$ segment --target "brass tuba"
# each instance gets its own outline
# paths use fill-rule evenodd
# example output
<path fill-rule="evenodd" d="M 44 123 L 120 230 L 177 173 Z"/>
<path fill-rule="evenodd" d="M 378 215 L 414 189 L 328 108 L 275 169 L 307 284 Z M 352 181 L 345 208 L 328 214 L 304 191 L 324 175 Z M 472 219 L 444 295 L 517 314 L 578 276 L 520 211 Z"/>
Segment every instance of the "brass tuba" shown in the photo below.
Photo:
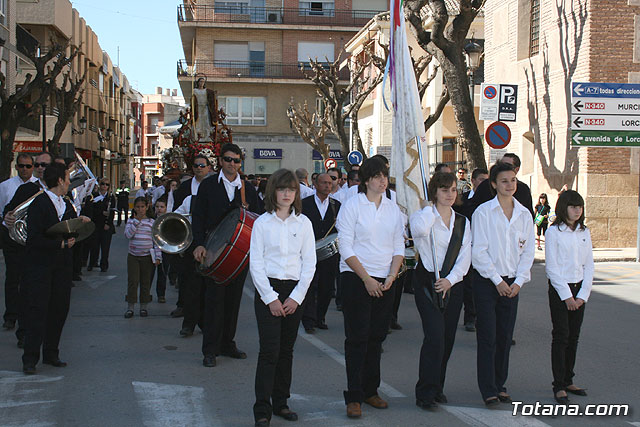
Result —
<path fill-rule="evenodd" d="M 45 190 L 41 190 L 19 205 L 12 211 L 15 218 L 15 223 L 11 226 L 8 227 L 9 236 L 16 242 L 24 246 L 26 245 L 27 235 L 27 214 L 29 206 L 37 196 L 41 194 Z"/>
<path fill-rule="evenodd" d="M 152 228 L 153 241 L 163 252 L 171 254 L 179 254 L 187 250 L 193 241 L 193 234 L 191 225 L 188 217 L 177 213 L 165 213 L 156 219 Z"/>

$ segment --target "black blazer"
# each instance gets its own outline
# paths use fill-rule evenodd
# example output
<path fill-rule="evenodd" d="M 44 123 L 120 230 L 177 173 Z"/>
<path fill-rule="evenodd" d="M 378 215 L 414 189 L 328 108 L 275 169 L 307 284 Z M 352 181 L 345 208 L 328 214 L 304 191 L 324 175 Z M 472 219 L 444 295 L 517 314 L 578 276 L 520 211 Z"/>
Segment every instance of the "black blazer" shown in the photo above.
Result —
<path fill-rule="evenodd" d="M 207 234 L 213 230 L 232 209 L 242 207 L 241 193 L 240 189 L 236 188 L 234 200 L 230 203 L 223 181 L 218 182 L 218 178 L 219 174 L 215 174 L 204 179 L 200 184 L 197 196 L 192 202 L 194 204 L 192 208 L 192 227 L 194 238 L 193 242 L 195 247 L 204 245 Z M 257 192 L 251 184 L 244 182 L 245 194 L 246 201 L 249 206 L 248 210 L 255 213 L 259 212 Z"/>
<path fill-rule="evenodd" d="M 95 224 L 97 233 L 104 232 L 114 234 L 115 230 L 114 223 L 113 224 L 116 206 L 116 201 L 115 196 L 107 194 L 104 199 L 98 202 L 94 202 L 90 203 L 90 214 L 91 219 Z M 103 212 L 106 211 L 110 203 L 110 209 L 107 217 L 103 216 Z M 109 231 L 104 230 L 105 224 L 110 227 Z"/>
<path fill-rule="evenodd" d="M 464 214 L 470 219 L 471 217 L 479 205 L 492 199 L 496 196 L 492 192 L 489 179 L 487 179 L 480 184 L 475 192 L 473 197 L 470 201 L 468 211 Z M 534 215 L 531 193 L 528 185 L 518 180 L 517 183 L 517 188 L 514 197 L 517 201 L 523 205 L 530 212 L 533 219 Z"/>
<path fill-rule="evenodd" d="M 461 196 L 459 202 L 455 203 L 453 207 L 455 212 L 464 216 L 470 221 L 471 217 L 471 205 L 473 200 L 469 198 L 470 191 L 465 191 Z"/>
<path fill-rule="evenodd" d="M 33 264 L 27 271 L 30 280 L 44 280 L 52 270 L 62 268 L 65 277 L 61 278 L 71 280 L 72 262 L 72 252 L 70 248 L 61 249 L 62 238 L 50 238 L 45 234 L 47 229 L 60 222 L 55 206 L 47 194 L 43 193 L 35 198 L 27 210 L 27 226 L 26 259 L 32 260 Z M 75 210 L 70 202 L 66 200 L 66 209 L 62 221 L 77 217 Z"/>
<path fill-rule="evenodd" d="M 10 202 L 6 205 L 3 212 L 3 216 L 4 216 L 11 211 L 34 195 L 42 189 L 39 184 L 32 182 L 28 182 L 19 186 Z"/>
<path fill-rule="evenodd" d="M 340 202 L 329 197 L 329 206 L 325 215 L 324 219 L 322 219 L 315 201 L 315 194 L 302 199 L 302 213 L 309 218 L 312 224 L 316 241 L 317 240 L 322 239 L 332 227 L 337 216 L 341 205 Z M 337 229 L 334 227 L 331 233 L 337 233 Z"/>
<path fill-rule="evenodd" d="M 187 197 L 191 195 L 191 185 L 194 178 L 190 178 L 180 184 L 173 194 L 174 201 L 173 210 L 174 211 L 181 206 L 184 201 Z"/>

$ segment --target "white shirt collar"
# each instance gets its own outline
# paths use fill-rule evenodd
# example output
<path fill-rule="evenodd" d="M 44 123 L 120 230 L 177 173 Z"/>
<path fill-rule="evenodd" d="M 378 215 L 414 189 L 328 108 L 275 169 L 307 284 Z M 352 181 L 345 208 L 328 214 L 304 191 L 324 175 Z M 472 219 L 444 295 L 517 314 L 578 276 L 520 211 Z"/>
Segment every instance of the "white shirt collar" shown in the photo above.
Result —
<path fill-rule="evenodd" d="M 51 200 L 56 210 L 59 220 L 61 220 L 64 215 L 66 208 L 66 204 L 63 197 L 55 194 L 48 189 L 46 189 L 45 192 Z"/>
<path fill-rule="evenodd" d="M 376 203 L 372 202 L 367 198 L 366 193 L 362 192 L 364 193 L 356 193 L 359 198 L 359 202 L 362 204 L 374 204 Z M 380 207 L 387 204 L 388 204 L 393 202 L 385 196 L 387 195 L 383 193 L 382 196 Z"/>
<path fill-rule="evenodd" d="M 519 202 L 514 198 L 516 197 L 512 197 L 514 204 L 514 216 L 521 215 L 519 214 L 526 213 L 530 215 L 529 211 Z M 497 209 L 501 209 L 500 203 L 499 203 L 497 195 L 494 198 L 489 201 L 491 209 L 493 210 Z"/>
<path fill-rule="evenodd" d="M 455 223 L 455 210 L 454 212 L 452 208 L 450 208 L 451 212 L 451 215 L 448 229 L 452 231 Z M 436 218 L 437 221 L 439 219 L 444 225 L 444 221 L 440 214 L 435 205 L 433 205 L 432 208 L 434 214 Z"/>
<path fill-rule="evenodd" d="M 277 216 L 276 211 L 274 211 L 266 214 L 270 215 L 272 220 L 276 220 L 283 223 L 292 222 L 290 221 L 302 222 L 302 220 L 301 215 L 296 215 L 295 212 L 291 212 L 289 216 L 283 221 Z"/>
<path fill-rule="evenodd" d="M 314 192 L 314 197 L 317 203 L 323 205 L 323 206 L 328 204 L 329 202 L 330 197 L 328 195 L 323 202 L 317 195 L 318 194 Z"/>
<path fill-rule="evenodd" d="M 237 174 L 235 179 L 233 181 L 229 181 L 222 171 L 221 173 L 220 171 L 218 181 L 219 182 L 222 180 L 231 185 L 239 188 L 242 186 L 242 182 L 239 173 Z"/>

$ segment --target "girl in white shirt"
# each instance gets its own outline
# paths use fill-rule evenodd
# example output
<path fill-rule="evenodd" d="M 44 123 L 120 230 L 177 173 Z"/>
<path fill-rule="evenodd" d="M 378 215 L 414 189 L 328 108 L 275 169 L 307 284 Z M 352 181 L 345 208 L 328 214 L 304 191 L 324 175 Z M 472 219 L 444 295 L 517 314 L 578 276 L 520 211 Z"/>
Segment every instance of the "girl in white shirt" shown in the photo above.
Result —
<path fill-rule="evenodd" d="M 530 212 L 513 197 L 517 187 L 516 173 L 511 164 L 499 162 L 490 169 L 490 185 L 497 194 L 495 198 L 480 205 L 473 214 L 471 222 L 472 234 L 472 263 L 475 270 L 473 282 L 473 293 L 477 316 L 476 324 L 477 338 L 477 373 L 479 388 L 485 403 L 489 407 L 513 401 L 504 387 L 508 374 L 509 355 L 516 318 L 519 292 L 524 283 L 530 281 L 530 271 L 534 260 L 535 242 L 533 223 Z"/>
<path fill-rule="evenodd" d="M 380 364 L 381 346 L 387 334 L 391 319 L 395 290 L 393 286 L 404 257 L 404 221 L 398 206 L 385 195 L 388 184 L 388 168 L 382 160 L 374 157 L 366 160 L 360 169 L 359 193 L 345 202 L 338 215 L 337 223 L 340 258 L 340 279 L 345 330 L 345 353 L 348 387 L 344 394 L 348 417 L 354 418 L 361 417 L 361 405 L 363 401 L 374 408 L 383 409 L 389 405 L 376 393 L 380 383 Z"/>
<path fill-rule="evenodd" d="M 551 316 L 553 326 L 552 333 L 552 364 L 554 397 L 558 403 L 564 404 L 568 403 L 567 392 L 586 397 L 586 391 L 573 384 L 574 370 L 578 340 L 586 304 L 591 292 L 594 268 L 590 231 L 584 224 L 584 201 L 580 194 L 570 189 L 560 194 L 556 207 L 556 219 L 546 233 L 545 258 L 545 267 L 550 286 L 548 291 Z"/>
<path fill-rule="evenodd" d="M 293 171 L 281 168 L 269 178 L 264 198 L 266 211 L 254 223 L 251 236 L 250 272 L 256 291 L 254 305 L 258 328 L 260 344 L 255 384 L 256 401 L 253 408 L 256 426 L 269 426 L 272 413 L 291 421 L 297 420 L 297 414 L 289 409 L 287 405 L 291 382 L 293 349 L 303 312 L 302 304 L 315 272 L 316 260 L 314 232 L 311 221 L 301 213 L 300 187 Z"/>
<path fill-rule="evenodd" d="M 471 233 L 468 220 L 463 216 L 455 213 L 452 208 L 457 196 L 457 179 L 452 173 L 436 172 L 428 183 L 429 199 L 436 205 L 428 205 L 411 215 L 410 225 L 413 238 L 420 255 L 418 265 L 413 276 L 413 285 L 416 304 L 422 320 L 424 337 L 420 354 L 419 379 L 416 385 L 416 404 L 423 409 L 432 410 L 437 408 L 437 403 L 447 403 L 443 390 L 447 364 L 452 350 L 463 299 L 462 279 L 468 270 L 471 262 Z M 462 236 L 459 243 L 457 255 L 444 265 L 450 242 L 461 231 Z M 431 235 L 433 231 L 436 245 L 437 265 L 441 279 L 435 281 Z M 438 304 L 438 298 L 444 298 L 444 307 Z M 454 233 L 456 226 L 458 231 Z"/>

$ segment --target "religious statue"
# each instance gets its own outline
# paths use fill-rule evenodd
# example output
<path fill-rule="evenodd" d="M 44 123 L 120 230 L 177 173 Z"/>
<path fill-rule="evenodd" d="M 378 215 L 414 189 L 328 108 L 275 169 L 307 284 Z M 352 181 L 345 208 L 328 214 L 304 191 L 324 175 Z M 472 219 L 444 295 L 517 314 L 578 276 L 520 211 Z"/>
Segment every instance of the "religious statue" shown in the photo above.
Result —
<path fill-rule="evenodd" d="M 194 139 L 197 141 L 203 140 L 208 141 L 212 140 L 212 133 L 215 129 L 217 122 L 217 100 L 214 91 L 205 87 L 206 83 L 205 78 L 201 77 L 196 81 L 196 86 L 193 90 L 193 95 L 191 101 L 191 106 L 193 123 Z"/>

